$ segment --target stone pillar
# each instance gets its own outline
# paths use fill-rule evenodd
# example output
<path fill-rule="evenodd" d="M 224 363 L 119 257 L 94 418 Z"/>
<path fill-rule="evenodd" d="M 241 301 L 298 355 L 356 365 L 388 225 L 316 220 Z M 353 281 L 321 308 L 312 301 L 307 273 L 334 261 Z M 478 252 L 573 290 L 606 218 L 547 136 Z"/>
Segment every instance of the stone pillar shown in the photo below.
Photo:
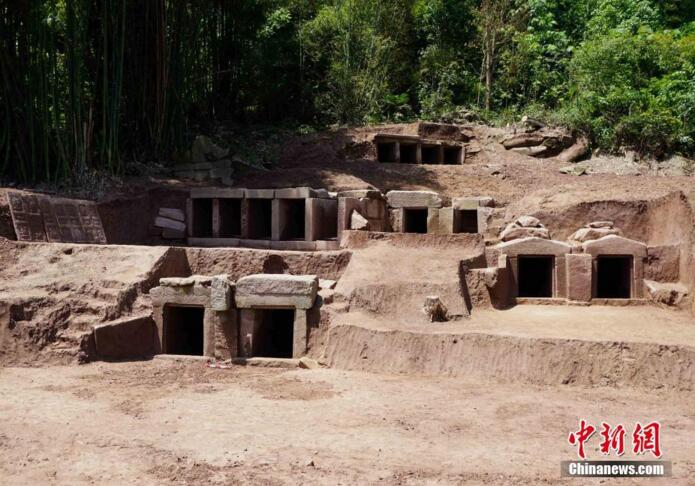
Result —
<path fill-rule="evenodd" d="M 566 264 L 564 256 L 555 256 L 554 261 L 554 272 L 553 293 L 552 298 L 566 298 L 567 294 L 567 283 Z"/>
<path fill-rule="evenodd" d="M 511 299 L 514 299 L 518 297 L 518 258 L 515 256 L 507 256 L 508 270 L 510 290 L 509 294 Z"/>
<path fill-rule="evenodd" d="M 574 301 L 587 302 L 591 300 L 592 296 L 592 281 L 593 259 L 590 254 L 567 254 L 565 258 L 566 264 L 567 286 L 567 298 Z"/>
<path fill-rule="evenodd" d="M 403 232 L 403 208 L 393 209 L 389 210 L 389 214 L 391 227 L 393 232 Z"/>
<path fill-rule="evenodd" d="M 215 353 L 215 330 L 217 318 L 216 312 L 211 310 L 209 307 L 205 307 L 204 313 L 203 346 L 203 356 L 210 357 L 214 357 Z"/>
<path fill-rule="evenodd" d="M 357 209 L 359 212 L 360 204 L 359 199 L 350 197 L 340 197 L 338 201 L 337 216 L 337 227 L 338 237 L 344 231 L 350 229 L 350 218 L 353 209 Z"/>
<path fill-rule="evenodd" d="M 487 231 L 488 223 L 489 219 L 495 210 L 493 208 L 485 207 L 478 207 L 477 211 L 478 233 L 483 234 Z"/>
<path fill-rule="evenodd" d="M 395 142 L 394 151 L 394 162 L 397 163 L 401 163 L 400 148 L 400 142 L 398 141 Z"/>
<path fill-rule="evenodd" d="M 422 164 L 422 145 L 421 143 L 417 143 L 416 146 L 416 163 L 418 164 Z"/>
<path fill-rule="evenodd" d="M 633 258 L 633 269 L 632 273 L 633 277 L 632 285 L 631 298 L 640 299 L 644 297 L 644 261 L 645 259 L 639 256 L 635 255 Z"/>
<path fill-rule="evenodd" d="M 444 147 L 443 145 L 439 145 L 437 152 L 437 163 L 438 165 L 442 165 L 444 162 Z"/>
<path fill-rule="evenodd" d="M 153 348 L 155 354 L 159 354 L 163 353 L 163 318 L 164 318 L 163 314 L 164 312 L 163 305 L 153 305 L 153 319 L 155 323 L 156 329 L 155 338 L 155 342 Z"/>
<path fill-rule="evenodd" d="M 212 234 L 213 238 L 219 238 L 220 234 L 220 206 L 218 198 L 212 198 Z"/>
<path fill-rule="evenodd" d="M 285 219 L 282 214 L 281 200 L 277 199 L 272 199 L 271 233 L 271 239 L 274 241 L 280 241 L 283 227 L 286 223 L 285 224 Z"/>
<path fill-rule="evenodd" d="M 247 358 L 253 356 L 253 338 L 255 330 L 256 316 L 256 310 L 250 309 L 241 309 L 239 312 L 239 326 L 238 349 L 238 356 Z"/>
<path fill-rule="evenodd" d="M 241 199 L 241 223 L 240 221 L 241 229 L 241 239 L 249 239 L 249 216 L 250 218 L 249 211 L 249 203 L 248 199 Z"/>
<path fill-rule="evenodd" d="M 439 228 L 439 208 L 428 208 L 427 223 L 427 233 L 437 233 Z"/>
<path fill-rule="evenodd" d="M 453 207 L 447 207 L 439 209 L 438 220 L 438 224 L 437 233 L 442 234 L 452 234 L 454 230 L 454 211 Z"/>
<path fill-rule="evenodd" d="M 336 238 L 338 233 L 337 229 L 338 207 L 338 201 L 334 199 L 316 198 L 307 198 L 305 201 L 305 208 L 306 214 L 305 227 L 306 241 L 324 240 L 330 238 Z"/>
<path fill-rule="evenodd" d="M 193 202 L 191 198 L 188 198 L 186 202 L 186 221 L 187 231 L 188 237 L 193 237 Z"/>
<path fill-rule="evenodd" d="M 307 198 L 305 201 L 305 210 L 304 237 L 305 241 L 313 241 L 317 240 L 320 233 L 322 221 L 321 220 L 320 199 L 312 198 Z"/>
<path fill-rule="evenodd" d="M 305 355 L 307 350 L 307 334 L 308 330 L 307 321 L 307 311 L 303 309 L 295 309 L 295 315 L 293 329 L 293 347 L 292 358 L 299 358 Z"/>
<path fill-rule="evenodd" d="M 216 359 L 225 360 L 237 357 L 239 352 L 238 337 L 239 332 L 237 309 L 230 309 L 227 311 L 217 312 L 217 316 L 215 330 L 215 351 L 214 355 Z"/>

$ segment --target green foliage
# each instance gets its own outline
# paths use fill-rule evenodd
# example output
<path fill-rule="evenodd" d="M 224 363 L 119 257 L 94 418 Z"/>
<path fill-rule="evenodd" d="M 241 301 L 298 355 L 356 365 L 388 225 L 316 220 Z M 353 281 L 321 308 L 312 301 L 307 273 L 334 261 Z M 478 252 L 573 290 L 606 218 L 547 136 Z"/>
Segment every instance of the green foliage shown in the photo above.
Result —
<path fill-rule="evenodd" d="M 634 33 L 615 31 L 586 42 L 577 50 L 572 62 L 572 103 L 584 125 L 595 137 L 599 145 L 611 149 L 627 146 L 645 153 L 661 155 L 674 151 L 692 153 L 695 128 L 694 106 L 695 96 L 695 66 L 693 52 L 695 35 L 672 31 Z"/>
<path fill-rule="evenodd" d="M 662 12 L 658 3 L 651 0 L 599 0 L 597 5 L 587 23 L 587 37 L 593 37 L 603 35 L 612 30 L 635 34 L 641 28 L 647 27 L 655 31 L 663 22 Z"/>
<path fill-rule="evenodd" d="M 595 144 L 615 151 L 625 146 L 656 155 L 678 152 L 695 156 L 695 0 L 241 0 L 233 3 L 216 0 L 37 0 L 30 2 L 0 0 L 0 178 L 29 182 L 84 180 L 96 173 L 122 174 L 136 161 L 169 162 L 188 150 L 194 134 L 214 134 L 220 125 L 320 126 L 334 124 L 413 120 L 418 117 L 435 120 L 457 120 L 462 113 L 482 113 L 487 120 L 511 121 L 528 114 L 589 132 Z"/>

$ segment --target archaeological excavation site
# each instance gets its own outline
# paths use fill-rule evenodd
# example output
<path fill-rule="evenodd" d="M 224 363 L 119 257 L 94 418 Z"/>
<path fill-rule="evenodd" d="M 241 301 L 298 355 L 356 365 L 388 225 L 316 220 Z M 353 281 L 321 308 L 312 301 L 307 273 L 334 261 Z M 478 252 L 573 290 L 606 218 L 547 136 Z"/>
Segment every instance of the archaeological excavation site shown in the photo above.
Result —
<path fill-rule="evenodd" d="M 181 414 L 195 414 L 184 442 L 190 464 L 181 473 L 185 484 L 205 483 L 232 466 L 211 450 L 239 449 L 242 477 L 251 482 L 269 479 L 338 482 L 378 482 L 381 466 L 392 484 L 418 484 L 439 476 L 447 483 L 473 477 L 481 484 L 554 484 L 560 461 L 577 455 L 565 439 L 581 418 L 616 420 L 637 416 L 662 420 L 662 441 L 682 485 L 695 476 L 693 394 L 695 379 L 695 178 L 643 172 L 625 174 L 605 164 L 577 172 L 577 160 L 587 156 L 584 141 L 544 128 L 529 133 L 520 127 L 418 123 L 336 130 L 297 137 L 285 143 L 275 167 L 233 171 L 225 157 L 210 153 L 206 161 L 181 166 L 169 175 L 138 181 L 94 198 L 12 187 L 0 190 L 0 358 L 6 377 L 23 368 L 51 368 L 53 379 L 35 377 L 37 385 L 65 395 L 84 393 L 77 414 L 89 425 L 90 404 L 111 400 L 129 417 L 126 423 L 98 404 L 98 416 L 124 427 L 143 427 L 144 442 L 160 419 L 180 424 Z M 486 471 L 470 477 L 464 447 L 482 451 L 485 431 L 501 442 L 504 431 L 523 436 L 515 419 L 532 423 L 545 459 L 533 459 L 526 472 L 504 472 L 501 456 L 523 461 L 530 456 L 498 444 L 494 461 L 481 452 L 477 466 Z M 398 430 L 363 429 L 357 411 L 331 408 L 332 395 L 348 397 L 372 410 L 366 423 L 389 424 L 398 416 Z M 160 443 L 155 466 L 132 463 L 159 477 L 172 477 L 168 445 Z M 414 477 L 399 476 L 419 448 L 406 430 L 415 430 L 433 449 L 415 465 Z M 428 411 L 442 408 L 452 415 L 426 432 Z M 295 437 L 301 458 L 275 446 L 284 435 Z M 254 426 L 272 422 L 273 431 L 253 442 Z M 266 455 L 275 453 L 295 464 L 284 470 Z M 362 439 L 380 459 L 368 459 L 357 450 Z M 344 477 L 337 472 L 357 464 L 370 469 Z M 234 386 L 242 387 L 227 401 L 214 393 Z M 26 392 L 27 405 L 39 407 L 40 395 Z M 219 430 L 200 418 L 233 422 Z M 120 465 L 128 456 L 110 455 L 108 460 Z M 434 383 L 446 383 L 451 391 L 433 390 Z M 222 430 L 236 438 L 225 443 Z M 537 417 L 538 406 L 550 415 Z M 5 383 L 0 394 L 12 392 Z"/>

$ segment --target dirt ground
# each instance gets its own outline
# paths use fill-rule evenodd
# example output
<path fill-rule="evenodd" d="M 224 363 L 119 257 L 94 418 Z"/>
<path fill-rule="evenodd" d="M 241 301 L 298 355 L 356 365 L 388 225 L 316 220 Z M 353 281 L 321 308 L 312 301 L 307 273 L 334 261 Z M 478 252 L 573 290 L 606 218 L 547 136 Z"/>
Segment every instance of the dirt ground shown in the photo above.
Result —
<path fill-rule="evenodd" d="M 635 421 L 661 420 L 663 459 L 673 461 L 673 478 L 662 480 L 563 480 L 570 484 L 692 484 L 695 479 L 695 394 L 686 392 L 566 387 L 493 386 L 459 379 L 394 376 L 332 370 L 286 370 L 236 367 L 228 370 L 207 369 L 202 362 L 180 363 L 156 359 L 148 362 L 98 363 L 80 367 L 0 368 L 0 477 L 4 484 L 243 484 L 560 484 L 560 461 L 577 457 L 566 438 L 582 417 L 591 422 L 624 423 L 629 429 Z M 589 444 L 589 459 L 601 459 L 596 437 Z M 622 459 L 635 459 L 629 451 Z"/>

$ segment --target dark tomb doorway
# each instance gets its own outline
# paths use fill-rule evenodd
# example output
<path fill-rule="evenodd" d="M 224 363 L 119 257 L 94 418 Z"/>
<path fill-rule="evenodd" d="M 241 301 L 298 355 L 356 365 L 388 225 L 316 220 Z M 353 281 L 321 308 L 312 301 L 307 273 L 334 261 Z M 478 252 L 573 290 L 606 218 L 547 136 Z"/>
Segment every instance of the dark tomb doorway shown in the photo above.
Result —
<path fill-rule="evenodd" d="M 518 297 L 549 298 L 553 296 L 553 278 L 554 256 L 518 256 Z"/>

